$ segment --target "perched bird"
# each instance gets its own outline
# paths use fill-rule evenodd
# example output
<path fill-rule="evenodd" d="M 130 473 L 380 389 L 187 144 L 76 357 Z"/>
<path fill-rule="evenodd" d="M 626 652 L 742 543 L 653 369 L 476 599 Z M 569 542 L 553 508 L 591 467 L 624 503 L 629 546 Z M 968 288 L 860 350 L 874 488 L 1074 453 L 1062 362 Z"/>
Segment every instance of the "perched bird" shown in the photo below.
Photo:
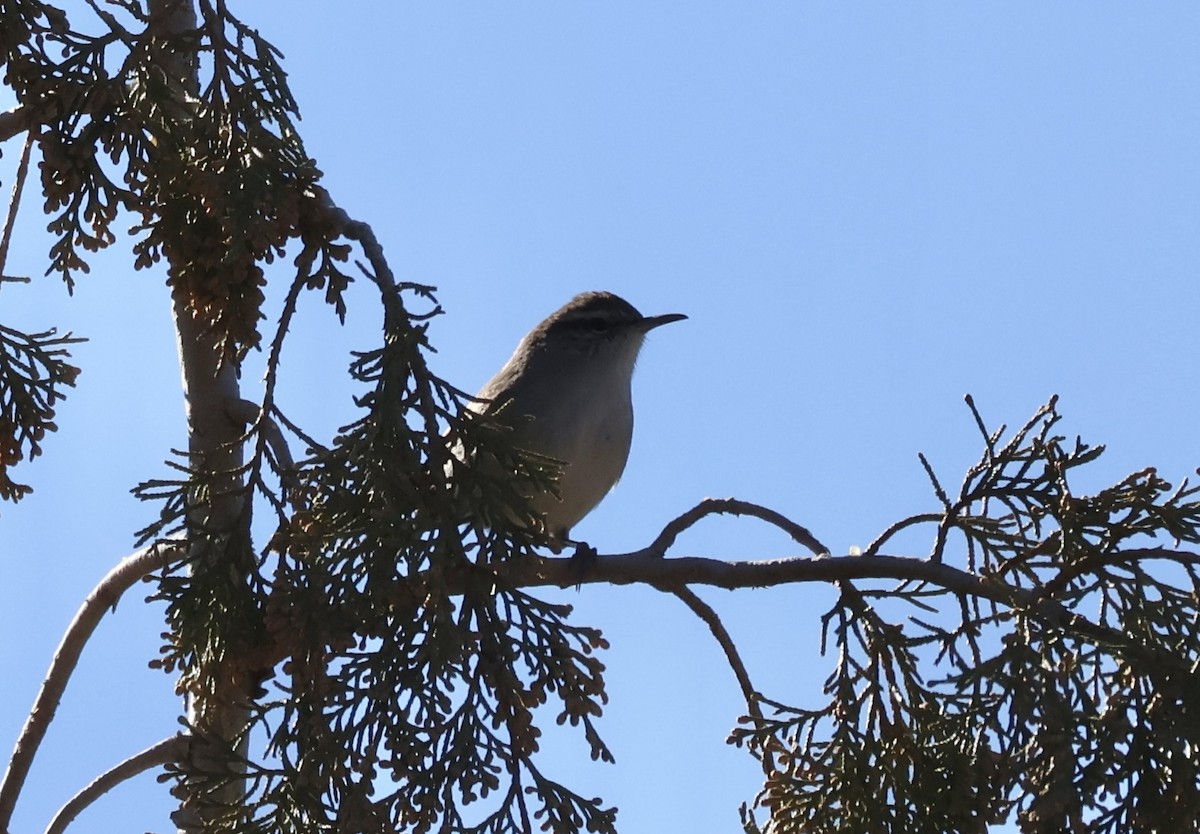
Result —
<path fill-rule="evenodd" d="M 545 519 L 546 532 L 557 549 L 569 541 L 570 530 L 595 507 L 617 482 L 625 467 L 630 450 L 634 420 L 631 393 L 632 374 L 647 331 L 686 318 L 682 313 L 646 317 L 621 297 L 608 292 L 581 293 L 533 328 L 520 342 L 510 359 L 479 393 L 470 408 L 511 428 L 514 447 L 557 460 L 563 465 L 556 494 L 547 493 L 531 496 L 532 508 Z"/>

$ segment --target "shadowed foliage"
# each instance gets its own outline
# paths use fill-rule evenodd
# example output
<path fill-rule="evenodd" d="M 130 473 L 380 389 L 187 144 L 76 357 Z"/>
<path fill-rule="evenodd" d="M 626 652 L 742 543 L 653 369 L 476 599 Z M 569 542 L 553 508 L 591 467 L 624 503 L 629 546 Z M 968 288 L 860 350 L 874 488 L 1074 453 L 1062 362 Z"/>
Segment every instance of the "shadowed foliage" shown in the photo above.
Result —
<path fill-rule="evenodd" d="M 184 385 L 192 434 L 165 477 L 146 480 L 136 492 L 155 507 L 140 542 L 184 543 L 154 577 L 168 619 L 159 667 L 174 675 L 187 702 L 183 741 L 147 750 L 138 768 L 166 764 L 182 830 L 241 832 L 616 832 L 616 810 L 561 783 L 538 758 L 545 721 L 577 726 L 593 759 L 613 761 L 596 724 L 606 700 L 601 633 L 534 595 L 546 583 L 640 582 L 677 595 L 713 630 L 747 697 L 746 714 L 730 736 L 762 764 L 764 790 L 742 809 L 746 832 L 982 832 L 995 822 L 1014 821 L 1026 832 L 1197 831 L 1200 816 L 1197 575 L 1200 510 L 1196 486 L 1169 484 L 1149 467 L 1100 490 L 1079 487 L 1103 449 L 1061 436 L 1054 399 L 1016 430 L 990 429 L 968 400 L 984 451 L 953 492 L 921 457 L 934 493 L 930 511 L 893 523 L 863 553 L 834 557 L 801 525 L 765 508 L 733 500 L 705 502 L 671 522 L 643 552 L 603 557 L 585 574 L 566 558 L 546 556 L 541 523 L 522 496 L 555 488 L 559 465 L 515 448 L 505 427 L 463 411 L 468 397 L 428 369 L 429 320 L 441 312 L 431 288 L 397 281 L 369 225 L 348 216 L 325 191 L 296 129 L 298 113 L 277 51 L 218 0 L 93 0 L 83 22 L 39 0 L 0 0 L 0 62 L 20 107 L 0 117 L 0 141 L 31 134 L 51 240 L 46 272 L 71 284 L 87 271 L 88 254 L 118 242 L 117 223 L 127 223 L 134 268 L 163 270 L 174 299 L 185 365 L 203 370 Z M 691 590 L 696 585 L 745 588 L 815 581 L 838 587 L 837 604 L 817 621 L 832 670 L 821 696 L 758 693 L 716 611 Z M 380 313 L 381 339 L 348 360 L 359 393 L 334 437 L 313 437 L 278 400 L 277 383 L 301 298 L 314 290 L 343 319 L 355 280 L 371 291 L 354 301 Z M 77 375 L 64 354 L 73 337 L 0 328 L 0 497 L 16 500 L 29 489 L 8 477 L 14 463 L 38 455 L 58 400 Z M 717 512 L 746 514 L 779 528 L 813 555 L 757 562 L 667 556 L 679 533 Z M 19 746 L 0 792 L 0 830 L 6 830 L 33 750 Z M 263 350 L 266 375 L 260 398 L 243 401 L 235 384 L 252 349 Z M 266 280 L 279 283 L 283 311 L 265 327 Z M 930 544 L 919 556 L 894 550 L 924 528 Z M 222 433 L 207 445 L 196 438 L 215 425 Z"/>

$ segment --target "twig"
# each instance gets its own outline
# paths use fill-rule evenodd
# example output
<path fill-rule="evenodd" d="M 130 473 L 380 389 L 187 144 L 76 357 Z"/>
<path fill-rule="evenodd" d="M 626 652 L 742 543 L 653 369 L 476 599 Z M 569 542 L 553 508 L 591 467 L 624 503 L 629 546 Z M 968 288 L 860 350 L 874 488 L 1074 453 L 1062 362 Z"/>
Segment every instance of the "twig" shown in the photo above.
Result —
<path fill-rule="evenodd" d="M 775 511 L 750 502 L 734 499 L 721 499 L 707 498 L 688 511 L 668 523 L 656 539 L 646 550 L 663 556 L 674 543 L 680 534 L 706 516 L 716 514 L 748 515 L 764 521 L 777 527 L 786 533 L 794 540 L 818 556 L 831 552 L 810 531 Z"/>
<path fill-rule="evenodd" d="M 252 401 L 244 399 L 237 399 L 227 404 L 226 409 L 228 415 L 231 419 L 244 425 L 256 425 L 269 446 L 277 464 L 279 477 L 292 499 L 293 507 L 301 493 L 301 485 L 297 477 L 295 463 L 286 439 L 275 420 Z"/>
<path fill-rule="evenodd" d="M 8 767 L 0 784 L 0 831 L 7 831 L 17 801 L 38 748 L 55 714 L 69 679 L 77 664 L 83 648 L 105 613 L 116 605 L 123 593 L 143 578 L 184 555 L 186 545 L 182 541 L 153 544 L 126 557 L 102 579 L 85 600 L 64 634 L 14 748 Z"/>
<path fill-rule="evenodd" d="M 24 186 L 27 176 L 32 147 L 34 140 L 34 131 L 30 130 L 27 134 L 16 172 L 9 205 L 2 234 L 0 234 L 0 276 L 4 275 L 9 247 Z"/>
<path fill-rule="evenodd" d="M 404 312 L 400 304 L 398 284 L 383 252 L 382 246 L 369 224 L 354 219 L 333 201 L 332 196 L 324 189 L 317 189 L 317 199 L 338 226 L 342 235 L 358 243 L 371 266 L 370 270 L 363 270 L 368 277 L 375 282 L 381 293 L 385 309 L 385 330 L 390 333 L 404 319 Z"/>
<path fill-rule="evenodd" d="M 370 270 L 356 262 L 360 269 L 379 289 L 384 310 L 384 331 L 389 340 L 413 329 L 413 322 L 436 315 L 441 310 L 438 306 L 425 315 L 415 315 L 407 313 L 401 297 L 402 290 L 414 291 L 428 299 L 432 299 L 432 287 L 409 282 L 398 283 L 388 263 L 381 244 L 369 224 L 354 219 L 344 210 L 336 205 L 325 189 L 320 189 L 317 196 L 331 217 L 337 224 L 343 236 L 358 243 L 369 262 Z M 429 436 L 438 436 L 441 432 L 438 416 L 434 409 L 422 407 L 420 410 Z M 420 401 L 430 403 L 435 399 L 430 377 L 421 373 L 417 379 Z M 435 454 L 449 455 L 439 443 L 434 445 Z M 446 461 L 434 459 L 434 463 L 439 467 Z"/>
<path fill-rule="evenodd" d="M 125 760 L 99 776 L 69 800 L 55 815 L 46 829 L 45 834 L 62 834 L 70 823 L 87 807 L 117 785 L 153 768 L 179 759 L 183 748 L 189 740 L 187 735 L 178 735 L 163 740 Z"/>
<path fill-rule="evenodd" d="M 918 524 L 939 522 L 944 518 L 943 514 L 928 513 L 912 516 L 904 519 L 893 524 L 877 537 L 866 549 L 862 554 L 866 557 L 873 556 L 894 536 L 904 529 Z"/>
<path fill-rule="evenodd" d="M 759 694 L 750 681 L 746 668 L 730 635 L 715 610 L 688 588 L 683 587 L 670 590 L 702 620 L 707 624 L 714 637 L 723 650 L 743 692 L 749 713 L 757 718 L 761 718 L 761 710 L 759 706 Z"/>
<path fill-rule="evenodd" d="M 1181 550 L 1162 547 L 1152 547 L 1148 548 L 1133 548 L 1106 555 L 1099 561 L 1105 564 L 1120 564 L 1127 561 L 1158 560 L 1164 560 L 1187 566 L 1200 566 L 1200 552 Z"/>
<path fill-rule="evenodd" d="M 92 10 L 109 28 L 113 35 L 124 43 L 132 50 L 138 46 L 138 38 L 120 23 L 116 16 L 104 9 L 94 0 L 86 0 Z"/>
<path fill-rule="evenodd" d="M 761 706 L 762 697 L 751 682 L 747 670 L 734 641 L 715 610 L 689 588 L 681 587 L 670 591 L 678 598 L 707 625 L 724 652 L 728 662 L 741 688 L 746 702 L 748 715 L 761 722 L 763 717 Z M 763 764 L 765 773 L 770 774 L 776 769 L 772 750 L 763 750 Z"/>

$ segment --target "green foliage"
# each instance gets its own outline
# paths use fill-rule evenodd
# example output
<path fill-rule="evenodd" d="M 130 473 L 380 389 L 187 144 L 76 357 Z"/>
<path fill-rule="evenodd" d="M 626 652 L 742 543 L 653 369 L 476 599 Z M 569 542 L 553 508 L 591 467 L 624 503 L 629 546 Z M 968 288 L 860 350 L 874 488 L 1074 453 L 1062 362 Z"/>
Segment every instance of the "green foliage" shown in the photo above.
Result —
<path fill-rule="evenodd" d="M 237 832 L 614 832 L 615 811 L 554 781 L 537 766 L 542 718 L 579 726 L 594 759 L 612 760 L 594 725 L 605 701 L 601 635 L 509 580 L 546 542 L 525 498 L 555 485 L 555 465 L 514 450 L 504 427 L 463 415 L 463 395 L 428 371 L 426 327 L 437 306 L 427 288 L 395 284 L 374 238 L 333 206 L 294 127 L 297 111 L 274 49 L 215 0 L 179 5 L 187 19 L 147 13 L 169 5 L 120 0 L 90 3 L 102 32 L 85 34 L 62 11 L 36 0 L 0 0 L 0 64 L 35 135 L 52 244 L 49 269 L 71 285 L 91 253 L 116 241 L 113 226 L 124 211 L 136 216 L 135 266 L 164 262 L 177 306 L 195 317 L 234 366 L 260 345 L 265 268 L 293 247 L 295 272 L 268 351 L 265 394 L 223 471 L 195 451 L 184 456 L 172 478 L 147 482 L 137 492 L 160 507 L 143 540 L 185 534 L 190 557 L 158 580 L 170 627 L 160 662 L 194 705 L 192 731 L 210 750 L 171 765 L 178 795 L 219 806 L 207 829 Z M 1194 754 L 1200 741 L 1198 555 L 1178 547 L 1200 542 L 1200 504 L 1187 482 L 1174 489 L 1149 468 L 1091 494 L 1072 483 L 1103 451 L 1053 433 L 1060 419 L 1053 401 L 1011 436 L 980 426 L 985 452 L 952 497 L 923 458 L 939 506 L 887 528 L 855 565 L 870 564 L 903 530 L 933 525 L 925 583 L 836 578 L 841 595 L 823 622 L 835 661 L 820 707 L 796 708 L 761 697 L 733 738 L 760 758 L 768 778 L 757 803 L 769 832 L 981 832 L 997 820 L 1015 819 L 1024 832 L 1200 831 L 1200 779 Z M 290 422 L 274 398 L 281 353 L 300 295 L 316 288 L 342 317 L 352 244 L 364 251 L 384 309 L 384 344 L 355 358 L 350 372 L 364 387 L 359 417 L 326 446 Z M 71 337 L 0 330 L 0 497 L 15 499 L 28 490 L 7 477 L 13 463 L 38 454 L 58 399 L 77 373 L 63 358 Z M 251 543 L 252 517 L 265 506 L 278 531 L 264 548 Z M 309 449 L 298 468 L 285 452 L 288 439 Z M 241 710 L 247 718 L 233 733 L 218 715 Z M 760 830 L 748 808 L 745 830 Z"/>
<path fill-rule="evenodd" d="M 49 268 L 71 286 L 92 252 L 113 244 L 122 212 L 136 215 L 135 266 L 165 264 L 175 300 L 219 340 L 227 362 L 259 344 L 265 268 L 298 240 L 295 278 L 268 354 L 267 390 L 259 416 L 237 442 L 248 450 L 231 471 L 217 471 L 205 454 L 185 453 L 174 477 L 145 482 L 136 492 L 161 508 L 140 539 L 187 535 L 190 558 L 158 581 L 170 628 L 159 665 L 179 675 L 178 688 L 190 697 L 195 734 L 220 726 L 227 693 L 268 686 L 249 714 L 270 744 L 243 761 L 239 737 L 203 738 L 213 748 L 174 769 L 180 795 L 226 802 L 221 788 L 249 772 L 242 806 L 227 806 L 227 830 L 374 830 L 385 819 L 388 830 L 525 831 L 534 819 L 555 831 L 611 830 L 613 813 L 553 782 L 535 764 L 539 735 L 533 712 L 553 698 L 561 720 L 581 726 L 596 758 L 611 758 L 592 725 L 603 704 L 602 666 L 592 653 L 604 644 L 597 631 L 570 625 L 565 607 L 548 605 L 504 581 L 502 565 L 525 558 L 542 539 L 520 493 L 554 488 L 554 466 L 515 454 L 498 427 L 459 418 L 461 395 L 428 373 L 424 319 L 407 312 L 385 266 L 376 270 L 386 312 L 385 345 L 357 358 L 350 373 L 370 388 L 359 403 L 365 414 L 326 448 L 293 427 L 273 400 L 280 353 L 301 292 L 318 288 L 341 317 L 350 278 L 342 268 L 356 227 L 330 201 L 293 125 L 297 112 L 274 48 L 215 1 L 177 7 L 133 2 L 91 4 L 102 31 L 86 34 L 61 11 L 34 0 L 0 0 L 0 63 L 35 133 L 45 204 L 54 237 Z M 33 450 L 52 413 L 53 387 L 68 379 L 46 339 L 17 346 L 50 371 L 5 400 L 24 434 L 13 436 Z M 268 550 L 256 553 L 249 535 L 255 500 L 264 499 L 280 527 Z M 270 434 L 283 425 L 313 451 L 310 459 L 293 471 Z M 480 457 L 501 460 L 500 468 L 474 467 Z"/>
<path fill-rule="evenodd" d="M 968 472 L 958 495 L 951 500 L 926 463 L 942 511 L 898 522 L 873 543 L 862 558 L 871 559 L 901 530 L 917 524 L 935 525 L 932 562 L 960 561 L 998 592 L 966 596 L 932 584 L 863 588 L 844 581 L 839 601 L 824 619 L 837 664 L 824 689 L 830 700 L 818 709 L 801 709 L 772 702 L 773 715 L 747 720 L 732 737 L 772 765 L 758 804 L 771 813 L 766 832 L 916 831 L 981 833 L 993 822 L 1015 818 L 1023 832 L 1195 831 L 1200 824 L 1200 770 L 1193 754 L 1200 742 L 1200 610 L 1197 569 L 1200 555 L 1163 545 L 1200 542 L 1200 490 L 1185 483 L 1175 490 L 1148 468 L 1090 495 L 1073 490 L 1070 478 L 1103 451 L 1052 433 L 1060 418 L 1053 401 L 1003 443 L 1004 428 L 990 433 L 971 405 L 985 442 L 984 456 Z M 747 812 L 747 831 L 759 830 Z"/>
<path fill-rule="evenodd" d="M 268 354 L 267 388 L 258 419 L 248 425 L 232 470 L 218 471 L 204 454 L 185 453 L 174 477 L 146 482 L 136 492 L 161 508 L 141 540 L 186 534 L 190 558 L 158 581 L 170 628 L 159 666 L 175 673 L 192 706 L 193 730 L 210 749 L 173 769 L 180 795 L 226 804 L 226 830 L 524 830 L 534 821 L 556 831 L 611 830 L 613 813 L 557 784 L 537 768 L 535 709 L 554 699 L 561 720 L 581 726 L 595 758 L 611 758 L 592 725 L 604 700 L 599 633 L 567 623 L 567 608 L 545 604 L 504 580 L 502 565 L 526 558 L 542 538 L 520 494 L 554 488 L 555 467 L 515 454 L 498 427 L 458 418 L 462 396 L 427 371 L 424 318 L 407 313 L 385 265 L 375 271 L 385 307 L 385 345 L 357 358 L 350 373 L 370 388 L 359 403 L 365 414 L 325 448 L 292 425 L 273 401 L 280 353 L 301 292 L 320 288 L 340 317 L 350 277 L 341 269 L 358 229 L 328 198 L 294 128 L 296 110 L 274 48 L 217 2 L 178 7 L 134 2 L 92 4 L 102 32 L 88 35 L 52 6 L 30 0 L 0 0 L 0 61 L 35 133 L 45 204 L 54 238 L 49 268 L 71 285 L 93 251 L 112 245 L 121 212 L 136 214 L 135 266 L 164 263 L 175 300 L 217 338 L 228 362 L 259 344 L 264 268 L 298 240 L 295 278 Z M 252 690 L 266 684 L 242 736 L 209 737 L 230 692 Z M 274 512 L 280 528 L 266 551 L 256 553 L 249 536 L 256 497 Z M 282 424 L 313 451 L 310 459 L 292 471 L 271 436 Z M 25 442 L 35 444 L 53 401 L 44 395 L 36 414 L 18 397 Z M 243 760 L 241 741 L 259 727 L 270 745 Z M 231 804 L 225 790 L 244 770 L 252 776 Z M 498 469 L 472 465 L 482 458 L 498 459 Z"/>
<path fill-rule="evenodd" d="M 35 0 L 0 0 L 0 64 L 30 122 L 39 126 L 36 137 L 49 231 L 55 236 L 48 272 L 57 273 L 71 286 L 79 273 L 88 271 L 87 255 L 116 242 L 115 224 L 123 211 L 136 215 L 135 267 L 144 269 L 164 260 L 174 297 L 220 338 L 226 355 L 233 358 L 258 345 L 265 266 L 276 260 L 290 240 L 302 240 L 308 260 L 319 259 L 322 268 L 311 276 L 312 286 L 326 285 L 329 301 L 344 313 L 342 293 L 350 278 L 335 267 L 346 251 L 330 249 L 331 232 L 316 185 L 320 175 L 293 126 L 298 112 L 273 46 L 226 11 L 224 3 L 200 2 L 195 28 L 181 27 L 166 14 L 150 14 L 140 2 L 93 5 L 105 26 L 99 35 L 75 29 L 65 12 Z M 205 82 L 194 83 L 202 68 Z"/>
<path fill-rule="evenodd" d="M 594 725 L 604 703 L 603 666 L 592 654 L 606 645 L 596 630 L 569 624 L 567 606 L 550 605 L 507 583 L 504 568 L 545 542 L 520 493 L 553 488 L 556 469 L 509 447 L 504 427 L 463 414 L 461 395 L 429 372 L 422 355 L 427 346 L 423 317 L 402 313 L 390 317 L 384 347 L 356 356 L 350 374 L 370 389 L 356 401 L 364 414 L 326 447 L 306 437 L 311 453 L 285 493 L 260 471 L 271 468 L 265 444 L 246 466 L 245 480 L 268 495 L 281 523 L 267 553 L 243 565 L 245 580 L 230 583 L 228 571 L 191 570 L 166 576 L 160 587 L 173 628 L 162 664 L 181 673 L 181 687 L 204 703 L 228 676 L 256 675 L 269 688 L 252 708 L 252 723 L 268 740 L 266 751 L 240 763 L 232 744 L 224 767 L 174 771 L 188 794 L 214 790 L 241 767 L 250 774 L 245 794 L 224 818 L 228 831 L 404 831 L 523 832 L 543 823 L 553 832 L 612 831 L 615 812 L 558 784 L 539 769 L 536 710 L 554 700 L 558 722 L 580 726 L 595 758 L 612 760 Z M 186 521 L 205 476 L 197 468 L 184 479 L 147 483 L 140 493 L 163 502 L 164 514 L 145 534 L 166 536 Z M 472 464 L 484 454 L 501 462 L 501 468 Z M 427 289 L 409 286 L 403 290 L 430 301 Z M 260 628 L 248 612 L 261 612 Z M 265 630 L 265 641 L 248 638 Z"/>
<path fill-rule="evenodd" d="M 65 361 L 69 354 L 64 346 L 83 341 L 68 334 L 60 336 L 54 330 L 28 334 L 0 325 L 0 499 L 17 501 L 32 490 L 29 486 L 12 480 L 9 473 L 14 466 L 27 457 L 31 459 L 42 452 L 41 444 L 47 432 L 55 431 L 55 406 L 63 394 L 63 387 L 73 387 L 79 370 Z"/>

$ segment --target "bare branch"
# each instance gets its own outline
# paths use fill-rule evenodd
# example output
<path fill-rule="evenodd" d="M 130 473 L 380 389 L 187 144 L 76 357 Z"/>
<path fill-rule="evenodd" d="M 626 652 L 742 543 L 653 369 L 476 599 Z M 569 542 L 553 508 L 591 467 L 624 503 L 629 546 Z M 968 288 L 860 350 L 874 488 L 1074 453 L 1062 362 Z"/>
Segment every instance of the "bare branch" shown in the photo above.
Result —
<path fill-rule="evenodd" d="M 261 412 L 260 407 L 252 401 L 245 399 L 238 399 L 226 403 L 225 409 L 230 419 L 245 426 L 252 425 L 259 420 Z"/>
<path fill-rule="evenodd" d="M 179 758 L 188 740 L 187 735 L 178 735 L 163 740 L 125 760 L 99 776 L 68 801 L 56 814 L 47 827 L 45 834 L 62 834 L 70 823 L 86 808 L 107 792 L 121 783 L 157 766 L 164 765 Z"/>
<path fill-rule="evenodd" d="M 37 750 L 55 714 L 68 681 L 76 666 L 84 646 L 106 612 L 114 607 L 125 592 L 140 580 L 184 555 L 184 542 L 166 542 L 151 545 L 124 558 L 90 593 L 68 627 L 59 645 L 15 746 L 3 779 L 0 783 L 0 831 L 7 830 L 17 801 Z"/>
<path fill-rule="evenodd" d="M 758 518 L 781 529 L 795 541 L 810 550 L 814 555 L 819 556 L 831 552 L 811 532 L 776 511 L 740 499 L 720 499 L 708 498 L 667 524 L 657 538 L 646 550 L 663 556 L 681 533 L 708 515 L 719 514 L 746 515 Z"/>
<path fill-rule="evenodd" d="M 917 524 L 941 522 L 945 514 L 926 513 L 908 517 L 893 524 L 877 537 L 866 549 L 862 555 L 872 557 L 877 554 L 884 544 L 901 531 Z"/>
<path fill-rule="evenodd" d="M 728 662 L 742 690 L 747 706 L 747 714 L 757 720 L 762 722 L 763 716 L 761 707 L 762 695 L 752 684 L 747 670 L 734 641 L 715 610 L 690 589 L 685 587 L 675 589 L 671 592 L 689 607 L 699 618 L 705 622 L 725 654 Z M 773 745 L 767 745 L 762 751 L 762 762 L 764 773 L 769 775 L 776 767 L 774 753 L 779 750 Z"/>
<path fill-rule="evenodd" d="M 27 106 L 19 106 L 8 111 L 0 112 L 0 141 L 5 141 L 20 133 L 29 129 L 31 125 L 30 110 Z"/>
<path fill-rule="evenodd" d="M 804 582 L 844 582 L 849 580 L 890 579 L 914 581 L 938 587 L 954 594 L 987 599 L 1002 606 L 1025 610 L 1048 622 L 1065 627 L 1111 646 L 1124 646 L 1135 652 L 1121 632 L 1096 624 L 1033 589 L 1023 588 L 930 560 L 891 555 L 794 557 L 760 561 L 725 561 L 704 557 L 663 558 L 655 545 L 630 553 L 598 556 L 581 579 L 576 563 L 570 557 L 539 557 L 508 564 L 504 576 L 513 584 L 529 587 L 556 585 L 561 587 L 605 582 L 615 584 L 644 584 L 670 591 L 689 585 L 708 585 L 728 589 L 757 588 Z M 1156 551 L 1155 558 L 1167 558 Z"/>
<path fill-rule="evenodd" d="M 761 719 L 761 710 L 759 705 L 760 693 L 753 687 L 747 671 L 734 642 L 715 610 L 688 588 L 682 587 L 670 591 L 702 620 L 706 623 L 724 652 L 741 688 L 747 704 L 748 713 Z"/>
<path fill-rule="evenodd" d="M 766 587 L 803 582 L 833 582 L 857 579 L 896 579 L 923 582 L 941 587 L 953 593 L 977 595 L 1005 605 L 1025 606 L 1037 602 L 1033 592 L 925 559 L 891 555 L 790 557 L 769 560 L 731 561 L 696 556 L 662 559 L 656 544 L 644 549 L 628 553 L 598 556 L 582 579 L 582 583 L 645 584 L 670 590 L 687 585 L 708 585 L 728 589 Z M 578 569 L 569 557 L 542 557 L 509 564 L 506 575 L 516 583 L 524 586 L 573 585 L 579 582 Z"/>
<path fill-rule="evenodd" d="M 0 277 L 5 274 L 9 246 L 16 219 L 25 182 L 27 178 L 29 163 L 35 134 L 31 130 L 27 135 L 15 175 L 9 207 L 5 219 L 3 230 L 0 234 Z"/>

